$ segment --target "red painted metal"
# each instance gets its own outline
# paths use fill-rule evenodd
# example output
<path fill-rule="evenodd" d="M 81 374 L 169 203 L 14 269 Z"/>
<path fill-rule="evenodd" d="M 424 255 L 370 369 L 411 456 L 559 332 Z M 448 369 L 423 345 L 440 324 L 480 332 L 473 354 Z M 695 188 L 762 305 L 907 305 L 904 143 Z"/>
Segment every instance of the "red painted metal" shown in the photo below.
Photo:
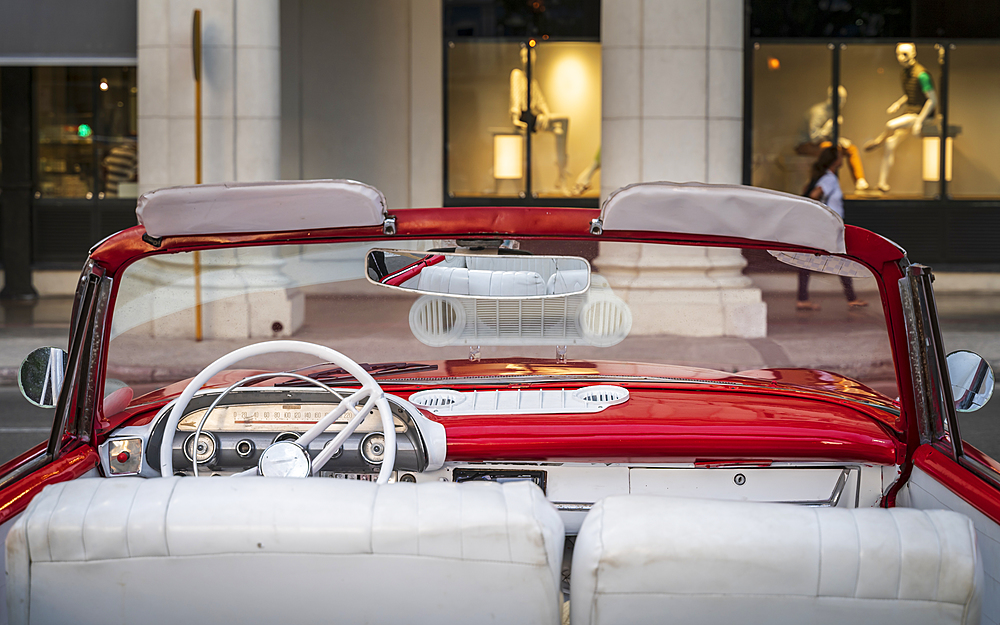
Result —
<path fill-rule="evenodd" d="M 440 254 L 427 257 L 416 262 L 397 272 L 382 279 L 380 283 L 394 286 L 398 286 L 420 273 L 424 268 L 438 264 L 445 260 L 445 256 Z"/>
<path fill-rule="evenodd" d="M 70 451 L 65 452 L 60 458 L 40 468 L 17 482 L 12 486 L 0 491 L 0 523 L 5 522 L 25 509 L 33 497 L 39 493 L 45 486 L 78 478 L 96 466 L 99 460 L 97 451 L 91 446 L 83 444 Z"/>
<path fill-rule="evenodd" d="M 996 488 L 958 463 L 945 453 L 927 444 L 919 447 L 913 457 L 913 465 L 918 467 L 946 488 L 968 503 L 994 522 L 1000 524 L 1000 499 Z M 972 455 L 978 459 L 989 459 L 973 447 L 965 443 L 964 447 L 974 450 Z M 998 466 L 993 462 L 989 462 L 990 466 Z"/>
<path fill-rule="evenodd" d="M 875 421 L 844 406 L 802 398 L 744 395 L 712 390 L 660 390 L 632 388 L 629 402 L 595 414 L 497 415 L 426 416 L 446 426 L 449 461 L 523 460 L 527 461 L 658 462 L 668 461 L 697 462 L 744 460 L 820 460 L 892 464 L 902 460 L 902 446 Z"/>

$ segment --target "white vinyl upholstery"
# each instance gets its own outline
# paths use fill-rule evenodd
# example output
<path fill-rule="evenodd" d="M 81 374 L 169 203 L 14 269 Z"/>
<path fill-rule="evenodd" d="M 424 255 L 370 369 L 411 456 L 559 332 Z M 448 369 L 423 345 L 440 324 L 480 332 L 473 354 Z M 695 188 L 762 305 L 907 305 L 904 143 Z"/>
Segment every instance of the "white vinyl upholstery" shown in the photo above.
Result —
<path fill-rule="evenodd" d="M 546 283 L 538 273 L 527 271 L 494 271 L 435 265 L 421 269 L 417 289 L 426 292 L 460 295 L 485 296 L 501 296 L 510 297 L 546 295 Z"/>
<path fill-rule="evenodd" d="M 982 569 L 971 521 L 963 515 L 941 510 L 816 508 L 782 504 L 718 501 L 632 495 L 608 497 L 594 506 L 583 523 L 573 553 L 570 600 L 572 625 L 672 623 L 842 624 L 846 623 L 903 624 L 980 623 Z"/>
<path fill-rule="evenodd" d="M 8 611 L 11 623 L 228 623 L 334 622 L 353 623 L 560 623 L 560 571 L 564 536 L 562 520 L 533 483 L 434 483 L 380 485 L 355 480 L 250 478 L 82 479 L 47 487 L 30 505 L 7 538 Z"/>

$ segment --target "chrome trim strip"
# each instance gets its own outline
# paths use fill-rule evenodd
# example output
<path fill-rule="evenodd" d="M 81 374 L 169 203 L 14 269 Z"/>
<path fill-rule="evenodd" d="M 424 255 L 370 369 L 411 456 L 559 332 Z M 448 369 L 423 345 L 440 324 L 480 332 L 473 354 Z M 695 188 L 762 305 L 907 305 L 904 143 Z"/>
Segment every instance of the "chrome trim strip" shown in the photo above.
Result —
<path fill-rule="evenodd" d="M 773 503 L 787 503 L 811 507 L 837 507 L 847 483 L 850 472 L 850 469 L 843 469 L 837 481 L 829 498 L 824 500 L 777 501 Z"/>
<path fill-rule="evenodd" d="M 585 502 L 551 502 L 556 509 L 560 511 L 575 512 L 586 512 L 590 510 L 594 504 Z"/>

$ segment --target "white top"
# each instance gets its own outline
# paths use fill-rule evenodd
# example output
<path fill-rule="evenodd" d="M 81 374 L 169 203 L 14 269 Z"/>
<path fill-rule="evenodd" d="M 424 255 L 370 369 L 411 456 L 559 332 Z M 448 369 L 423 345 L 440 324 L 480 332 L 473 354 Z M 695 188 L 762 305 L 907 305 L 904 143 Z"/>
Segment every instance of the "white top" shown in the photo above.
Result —
<path fill-rule="evenodd" d="M 372 186 L 349 180 L 312 180 L 247 183 L 226 183 L 173 187 L 145 193 L 139 198 L 136 210 L 138 220 L 152 237 L 214 234 L 290 231 L 326 228 L 372 226 L 383 224 L 386 213 L 386 200 L 382 193 Z"/>
<path fill-rule="evenodd" d="M 843 219 L 830 208 L 812 199 L 771 190 L 745 186 L 689 183 L 651 182 L 626 186 L 612 193 L 601 208 L 602 228 L 609 230 L 629 230 L 711 235 L 777 242 L 813 248 L 833 253 L 845 253 Z"/>
<path fill-rule="evenodd" d="M 820 200 L 839 215 L 842 219 L 844 215 L 843 196 L 838 177 L 828 169 L 819 179 L 815 186 L 821 188 L 823 193 Z"/>

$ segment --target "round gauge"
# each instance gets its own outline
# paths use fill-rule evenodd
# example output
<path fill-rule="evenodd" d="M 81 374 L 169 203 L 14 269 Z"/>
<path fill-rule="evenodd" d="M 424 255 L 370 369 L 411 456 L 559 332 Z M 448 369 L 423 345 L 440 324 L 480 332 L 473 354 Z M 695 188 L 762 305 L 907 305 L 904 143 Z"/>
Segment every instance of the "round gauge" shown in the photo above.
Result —
<path fill-rule="evenodd" d="M 215 456 L 217 447 L 215 438 L 212 434 L 202 431 L 199 435 L 197 447 L 197 463 L 204 464 L 208 462 Z M 190 462 L 193 458 L 194 432 L 185 439 L 183 450 L 186 457 Z"/>
<path fill-rule="evenodd" d="M 261 475 L 267 477 L 307 477 L 311 471 L 311 460 L 307 451 L 296 443 L 288 441 L 282 441 L 270 445 L 261 455 L 258 466 Z"/>
<path fill-rule="evenodd" d="M 343 446 L 342 445 L 331 455 L 331 459 L 338 458 L 342 454 L 343 450 Z M 324 451 L 333 442 L 333 438 L 324 443 L 323 447 Z"/>
<path fill-rule="evenodd" d="M 385 449 L 385 441 L 382 433 L 370 433 L 362 440 L 361 447 L 361 454 L 366 461 L 372 464 L 380 464 L 383 460 Z"/>

